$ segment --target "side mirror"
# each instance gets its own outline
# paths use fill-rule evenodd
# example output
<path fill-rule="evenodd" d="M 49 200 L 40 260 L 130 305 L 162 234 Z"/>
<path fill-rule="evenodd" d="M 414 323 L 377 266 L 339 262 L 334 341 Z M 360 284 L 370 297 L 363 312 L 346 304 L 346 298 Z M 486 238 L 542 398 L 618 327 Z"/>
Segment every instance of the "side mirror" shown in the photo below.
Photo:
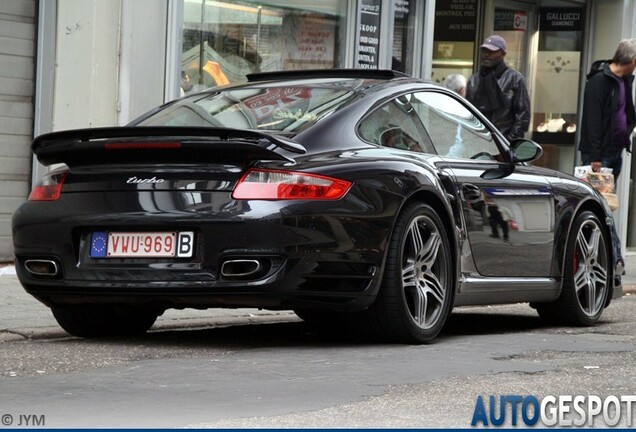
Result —
<path fill-rule="evenodd" d="M 523 139 L 514 139 L 510 144 L 511 149 L 513 158 L 513 162 L 530 162 L 534 161 L 538 159 L 543 155 L 543 151 L 542 147 L 538 144 L 531 140 Z"/>

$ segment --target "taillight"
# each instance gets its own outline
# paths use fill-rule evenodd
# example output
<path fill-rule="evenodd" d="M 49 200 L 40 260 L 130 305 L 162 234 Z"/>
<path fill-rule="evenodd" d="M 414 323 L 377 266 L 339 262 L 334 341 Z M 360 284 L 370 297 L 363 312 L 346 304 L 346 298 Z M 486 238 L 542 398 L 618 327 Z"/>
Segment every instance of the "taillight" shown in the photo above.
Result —
<path fill-rule="evenodd" d="M 299 172 L 253 169 L 245 174 L 238 182 L 231 196 L 235 199 L 292 200 L 336 200 L 342 198 L 350 188 L 351 182 L 324 176 Z"/>
<path fill-rule="evenodd" d="M 28 199 L 32 201 L 53 201 L 58 199 L 61 193 L 63 184 L 68 174 L 68 171 L 58 171 L 45 174 L 41 179 L 32 189 Z"/>

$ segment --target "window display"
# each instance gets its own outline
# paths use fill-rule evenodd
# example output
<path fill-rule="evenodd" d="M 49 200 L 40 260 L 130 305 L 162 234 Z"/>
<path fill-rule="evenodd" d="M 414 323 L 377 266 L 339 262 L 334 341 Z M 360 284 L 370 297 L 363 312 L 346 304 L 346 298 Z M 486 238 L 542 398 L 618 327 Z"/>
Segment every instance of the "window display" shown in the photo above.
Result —
<path fill-rule="evenodd" d="M 574 145 L 575 141 L 578 96 L 581 68 L 581 51 L 583 44 L 583 17 L 582 8 L 542 8 L 540 12 L 540 25 L 539 48 L 537 59 L 536 81 L 532 133 L 532 138 L 541 144 Z"/>
<path fill-rule="evenodd" d="M 184 23 L 182 49 L 182 83 L 181 90 L 183 94 L 209 87 L 243 81 L 248 73 L 278 70 L 335 68 L 343 65 L 344 50 L 340 38 L 344 36 L 344 23 L 346 8 L 346 0 L 333 0 L 317 2 L 305 0 L 289 1 L 236 1 L 184 0 Z"/>

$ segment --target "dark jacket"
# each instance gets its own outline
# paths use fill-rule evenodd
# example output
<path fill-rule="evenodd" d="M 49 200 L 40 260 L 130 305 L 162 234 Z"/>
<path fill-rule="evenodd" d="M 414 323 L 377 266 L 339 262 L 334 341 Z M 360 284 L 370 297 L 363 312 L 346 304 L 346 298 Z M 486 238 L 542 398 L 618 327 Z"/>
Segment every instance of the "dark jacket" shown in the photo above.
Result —
<path fill-rule="evenodd" d="M 528 129 L 530 121 L 530 101 L 526 85 L 525 79 L 522 74 L 508 67 L 497 80 L 500 89 L 503 94 L 505 100 L 505 104 L 492 114 L 490 120 L 501 132 L 509 141 L 516 138 L 523 138 L 524 134 Z M 467 84 L 466 93 L 466 98 L 473 104 L 481 77 L 479 71 L 471 76 Z"/>
<path fill-rule="evenodd" d="M 581 122 L 581 138 L 579 148 L 580 152 L 589 153 L 591 161 L 601 161 L 604 156 L 613 157 L 619 149 L 613 141 L 616 108 L 618 103 L 618 84 L 609 67 L 609 62 L 605 62 L 600 71 L 590 77 L 585 87 L 583 111 Z M 632 95 L 634 75 L 630 74 L 621 78 L 625 81 L 626 93 L 627 135 L 630 136 L 636 123 L 636 117 Z M 626 150 L 630 151 L 628 139 Z"/>

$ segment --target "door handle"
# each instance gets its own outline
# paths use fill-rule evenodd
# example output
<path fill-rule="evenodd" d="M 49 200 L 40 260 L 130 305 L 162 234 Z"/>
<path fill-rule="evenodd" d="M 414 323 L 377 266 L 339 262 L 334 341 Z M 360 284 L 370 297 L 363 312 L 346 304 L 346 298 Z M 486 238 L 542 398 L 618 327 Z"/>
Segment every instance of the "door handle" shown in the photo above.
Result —
<path fill-rule="evenodd" d="M 483 200 L 483 194 L 480 188 L 474 185 L 468 183 L 464 183 L 461 188 L 461 196 L 463 200 L 469 203 L 475 203 L 479 202 Z"/>

